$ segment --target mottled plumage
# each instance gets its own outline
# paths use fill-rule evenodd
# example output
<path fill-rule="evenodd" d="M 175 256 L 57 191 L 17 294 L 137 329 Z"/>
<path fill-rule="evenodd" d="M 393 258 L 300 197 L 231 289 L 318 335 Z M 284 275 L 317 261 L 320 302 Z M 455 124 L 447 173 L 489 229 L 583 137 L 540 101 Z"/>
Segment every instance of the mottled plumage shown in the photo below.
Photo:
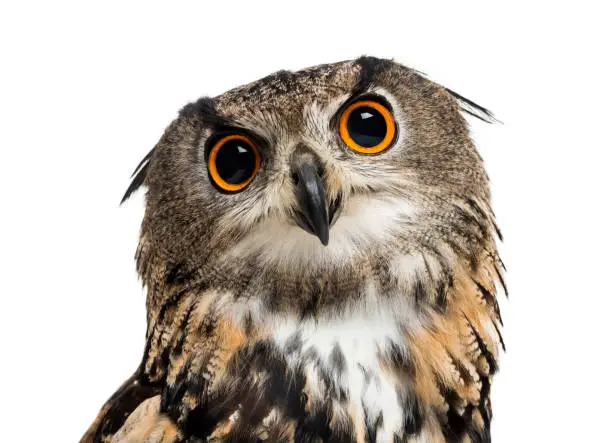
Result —
<path fill-rule="evenodd" d="M 347 442 L 397 442 L 490 441 L 490 389 L 501 342 L 495 286 L 503 274 L 494 239 L 499 234 L 491 207 L 487 177 L 461 111 L 491 121 L 491 113 L 396 62 L 365 57 L 356 60 L 324 65 L 297 72 L 281 72 L 213 98 L 204 98 L 185 107 L 138 169 L 125 197 L 145 183 L 147 205 L 136 256 L 139 274 L 147 288 L 147 335 L 143 361 L 132 378 L 110 399 L 82 441 Z M 365 155 L 349 150 L 338 133 L 339 116 L 346 103 L 361 97 L 373 98 L 391 109 L 397 130 L 392 147 L 377 155 Z M 251 183 L 239 193 L 221 192 L 211 179 L 206 160 L 212 144 L 224 133 L 245 134 L 259 146 L 262 166 Z M 329 229 L 328 244 L 300 227 L 299 169 L 311 164 L 324 188 Z"/>

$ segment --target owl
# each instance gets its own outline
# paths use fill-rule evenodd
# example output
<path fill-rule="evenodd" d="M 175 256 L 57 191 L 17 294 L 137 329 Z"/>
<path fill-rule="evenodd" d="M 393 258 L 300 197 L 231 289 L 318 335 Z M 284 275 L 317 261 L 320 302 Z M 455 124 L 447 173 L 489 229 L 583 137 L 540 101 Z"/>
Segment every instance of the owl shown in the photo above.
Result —
<path fill-rule="evenodd" d="M 491 207 L 487 173 L 470 137 L 465 113 L 490 122 L 493 114 L 468 99 L 391 60 L 363 57 L 293 72 L 281 71 L 213 98 L 202 98 L 185 106 L 138 167 L 123 200 L 142 185 L 147 186 L 146 206 L 136 258 L 138 272 L 147 290 L 147 332 L 142 360 L 135 372 L 105 404 L 81 442 L 490 442 L 491 384 L 502 343 L 496 287 L 503 287 L 503 267 L 495 243 L 502 238 Z"/>

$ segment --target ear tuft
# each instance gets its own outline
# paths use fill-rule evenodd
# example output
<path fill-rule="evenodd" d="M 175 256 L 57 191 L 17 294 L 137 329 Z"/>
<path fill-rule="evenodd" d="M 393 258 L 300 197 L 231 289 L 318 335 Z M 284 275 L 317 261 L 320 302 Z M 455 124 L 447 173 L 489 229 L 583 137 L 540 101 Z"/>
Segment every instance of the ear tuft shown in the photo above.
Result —
<path fill-rule="evenodd" d="M 120 204 L 122 204 L 138 189 L 144 184 L 149 166 L 150 160 L 154 152 L 155 148 L 153 148 L 140 162 L 137 167 L 134 171 L 131 177 L 132 181 L 129 186 L 121 200 Z"/>
<path fill-rule="evenodd" d="M 487 123 L 501 123 L 493 114 L 492 112 L 487 109 L 464 97 L 459 94 L 448 88 L 443 88 L 458 101 L 459 105 L 463 111 Z"/>

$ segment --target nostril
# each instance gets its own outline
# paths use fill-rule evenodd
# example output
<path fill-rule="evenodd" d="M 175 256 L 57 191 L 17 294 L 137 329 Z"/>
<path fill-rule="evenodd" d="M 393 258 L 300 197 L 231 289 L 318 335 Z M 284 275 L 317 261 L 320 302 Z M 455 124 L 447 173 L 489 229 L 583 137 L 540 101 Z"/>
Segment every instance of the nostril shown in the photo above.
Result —
<path fill-rule="evenodd" d="M 320 167 L 317 168 L 317 172 L 319 176 L 320 177 L 322 178 L 323 177 L 325 172 L 323 167 L 318 166 Z"/>
<path fill-rule="evenodd" d="M 294 173 L 291 174 L 291 178 L 293 182 L 294 185 L 297 185 L 299 182 L 299 178 L 298 174 L 294 172 Z"/>

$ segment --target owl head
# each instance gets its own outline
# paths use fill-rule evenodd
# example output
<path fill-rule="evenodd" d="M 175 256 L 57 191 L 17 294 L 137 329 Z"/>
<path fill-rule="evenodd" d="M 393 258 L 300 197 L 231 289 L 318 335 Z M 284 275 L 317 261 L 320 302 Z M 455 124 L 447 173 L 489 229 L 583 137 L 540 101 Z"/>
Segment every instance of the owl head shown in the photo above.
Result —
<path fill-rule="evenodd" d="M 274 293 L 309 293 L 333 286 L 334 294 L 363 293 L 363 283 L 374 273 L 381 285 L 398 280 L 392 271 L 398 266 L 412 266 L 431 276 L 456 260 L 475 260 L 491 239 L 492 218 L 487 178 L 480 158 L 470 138 L 462 110 L 484 120 L 493 120 L 490 112 L 394 61 L 364 57 L 354 60 L 318 66 L 297 72 L 281 71 L 213 98 L 203 98 L 184 107 L 156 146 L 141 162 L 124 200 L 143 183 L 148 187 L 138 260 L 145 283 L 162 274 L 165 282 L 195 281 L 245 292 L 270 293 L 270 304 L 280 303 Z M 308 275 L 318 276 L 316 288 L 302 286 Z"/>

